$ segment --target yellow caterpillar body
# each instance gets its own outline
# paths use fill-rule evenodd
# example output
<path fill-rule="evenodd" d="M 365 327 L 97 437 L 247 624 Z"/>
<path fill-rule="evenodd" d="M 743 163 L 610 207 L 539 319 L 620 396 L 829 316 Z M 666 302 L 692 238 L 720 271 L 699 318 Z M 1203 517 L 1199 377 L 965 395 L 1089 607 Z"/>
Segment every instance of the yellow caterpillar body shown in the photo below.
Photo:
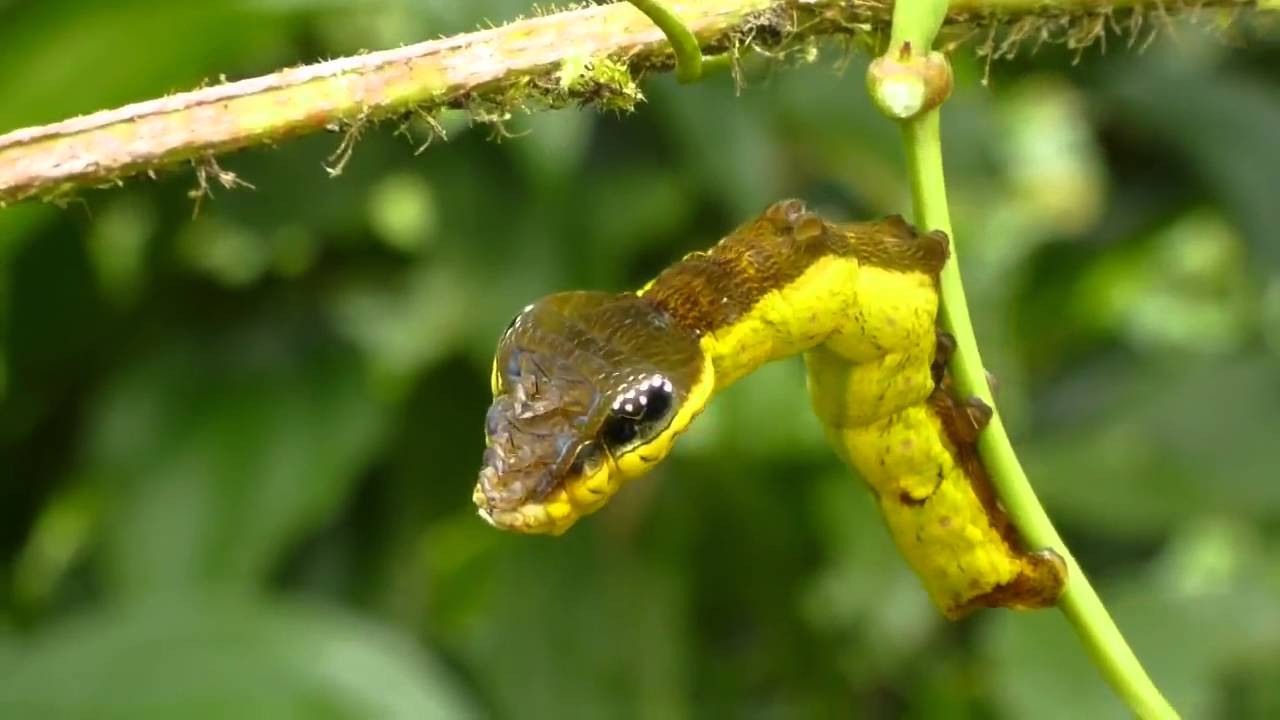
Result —
<path fill-rule="evenodd" d="M 936 358 L 937 275 L 948 256 L 948 240 L 939 233 L 920 234 L 896 216 L 872 223 L 830 223 L 807 211 L 800 201 L 782 201 L 708 250 L 686 257 L 636 293 L 560 293 L 528 307 L 504 334 L 494 363 L 494 401 L 486 427 L 488 449 L 474 496 L 482 516 L 496 526 L 527 532 L 561 533 L 581 516 L 601 507 L 625 480 L 641 475 L 667 455 L 676 439 L 718 391 L 770 360 L 804 353 L 812 404 L 838 454 L 869 484 L 894 539 L 942 613 L 954 618 L 982 605 L 1027 608 L 1052 605 L 1065 583 L 1065 567 L 1053 552 L 1026 552 L 995 499 L 972 444 L 982 421 L 980 409 L 952 398 Z"/>

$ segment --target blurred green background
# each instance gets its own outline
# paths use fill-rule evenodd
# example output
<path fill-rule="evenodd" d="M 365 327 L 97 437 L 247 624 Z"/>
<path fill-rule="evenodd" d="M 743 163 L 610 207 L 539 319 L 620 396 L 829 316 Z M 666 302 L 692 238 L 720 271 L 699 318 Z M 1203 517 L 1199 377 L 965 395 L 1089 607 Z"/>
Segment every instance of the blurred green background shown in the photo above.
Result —
<path fill-rule="evenodd" d="M 649 102 L 628 118 L 568 110 L 512 119 L 510 140 L 446 117 L 451 141 L 421 153 L 389 124 L 365 133 L 341 178 L 329 181 L 321 167 L 341 138 L 325 134 L 221 158 L 257 190 L 215 191 L 193 219 L 191 171 L 85 194 L 62 209 L 28 203 L 0 214 L 0 718 L 240 718 L 1125 717 L 1058 613 L 984 612 L 955 625 L 942 621 L 891 546 L 865 491 L 834 459 L 808 409 L 798 361 L 767 367 L 715 402 L 666 464 L 560 540 L 502 535 L 476 519 L 469 499 L 480 457 L 490 351 L 508 319 L 529 300 L 560 289 L 627 289 L 781 197 L 802 196 L 831 216 L 860 218 L 909 209 L 898 136 L 865 99 L 860 56 L 840 76 L 832 47 L 813 66 L 753 73 L 740 97 L 727 76 L 682 88 L 665 76 L 644 82 Z M 1280 43 L 1255 36 L 1242 48 L 1184 26 L 1143 52 L 1047 49 L 991 68 L 963 52 L 944 122 L 953 211 L 978 332 L 1032 482 L 1157 681 L 1186 717 L 1280 717 Z M 457 32 L 528 9 L 523 0 L 117 0 L 0 2 L 0 132 L 296 63 Z"/>

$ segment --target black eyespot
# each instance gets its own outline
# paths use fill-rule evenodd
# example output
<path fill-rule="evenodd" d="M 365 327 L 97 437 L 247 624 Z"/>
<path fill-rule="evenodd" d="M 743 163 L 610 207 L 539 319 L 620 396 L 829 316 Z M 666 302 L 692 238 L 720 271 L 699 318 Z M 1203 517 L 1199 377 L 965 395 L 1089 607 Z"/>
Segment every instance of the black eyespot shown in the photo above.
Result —
<path fill-rule="evenodd" d="M 672 401 L 672 393 L 664 389 L 658 389 L 649 391 L 648 401 L 644 406 L 644 410 L 639 420 L 642 423 L 656 422 L 666 417 L 671 407 Z"/>
<path fill-rule="evenodd" d="M 630 444 L 639 433 L 636 419 L 611 414 L 606 420 L 600 436 L 607 447 L 618 448 Z"/>
<path fill-rule="evenodd" d="M 615 453 L 650 440 L 661 432 L 669 424 L 674 401 L 672 384 L 659 374 L 646 378 L 615 400 L 610 413 L 601 429 L 600 438 L 605 447 Z"/>

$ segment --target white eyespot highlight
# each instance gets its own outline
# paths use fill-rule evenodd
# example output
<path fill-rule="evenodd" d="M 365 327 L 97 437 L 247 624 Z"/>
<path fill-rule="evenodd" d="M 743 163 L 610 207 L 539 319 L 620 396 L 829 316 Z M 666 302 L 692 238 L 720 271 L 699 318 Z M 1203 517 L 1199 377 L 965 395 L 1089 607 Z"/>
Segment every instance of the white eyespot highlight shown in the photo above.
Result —
<path fill-rule="evenodd" d="M 642 406 L 647 405 L 648 399 L 647 395 L 642 395 L 640 396 L 639 396 L 638 400 Z"/>
<path fill-rule="evenodd" d="M 634 412 L 634 404 L 630 402 L 627 402 L 624 407 L 627 412 Z"/>

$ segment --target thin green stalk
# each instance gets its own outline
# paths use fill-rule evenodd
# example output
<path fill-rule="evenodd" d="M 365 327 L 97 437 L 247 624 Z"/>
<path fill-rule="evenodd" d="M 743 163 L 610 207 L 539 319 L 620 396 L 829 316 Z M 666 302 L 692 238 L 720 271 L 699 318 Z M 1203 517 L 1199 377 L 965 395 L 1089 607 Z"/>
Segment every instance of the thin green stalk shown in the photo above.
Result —
<path fill-rule="evenodd" d="M 1058 605 L 1083 642 L 1092 659 L 1110 685 L 1139 718 L 1178 718 L 1176 712 L 1155 686 L 1121 634 L 1081 567 L 1066 547 L 1037 498 L 1016 455 L 997 411 L 978 441 L 979 451 L 1000 499 L 1022 536 L 1033 547 L 1055 549 L 1068 566 L 1068 583 Z M 938 109 L 930 110 L 902 124 L 917 223 L 924 228 L 945 230 L 953 239 L 953 255 L 941 274 L 941 324 L 956 338 L 956 350 L 948 366 L 958 389 L 968 395 L 976 395 L 995 408 L 970 318 L 957 259 L 945 188 Z M 895 52 L 909 41 L 914 53 L 927 53 L 947 10 L 946 0 L 899 0 L 895 8 L 890 51 Z"/>
<path fill-rule="evenodd" d="M 682 83 L 694 82 L 701 77 L 703 58 L 698 40 L 691 30 L 663 3 L 658 0 L 629 0 L 633 5 L 651 19 L 662 31 L 670 43 L 675 54 L 677 79 Z"/>
<path fill-rule="evenodd" d="M 1055 549 L 1068 566 L 1068 584 L 1057 604 L 1081 638 L 1092 659 L 1110 685 L 1140 718 L 1177 718 L 1177 714 L 1160 693 L 1125 640 L 1077 561 L 1067 548 L 1036 497 L 1014 450 L 997 411 L 978 441 L 979 451 L 1000 499 L 1022 535 L 1031 547 Z M 904 130 L 917 218 L 923 227 L 942 229 L 951 234 L 944 184 L 939 135 L 939 118 L 936 110 L 905 124 Z M 948 367 L 960 392 L 978 396 L 994 408 L 968 311 L 958 265 L 954 256 L 941 273 L 942 308 L 940 314 L 944 328 L 955 336 L 957 349 Z"/>

